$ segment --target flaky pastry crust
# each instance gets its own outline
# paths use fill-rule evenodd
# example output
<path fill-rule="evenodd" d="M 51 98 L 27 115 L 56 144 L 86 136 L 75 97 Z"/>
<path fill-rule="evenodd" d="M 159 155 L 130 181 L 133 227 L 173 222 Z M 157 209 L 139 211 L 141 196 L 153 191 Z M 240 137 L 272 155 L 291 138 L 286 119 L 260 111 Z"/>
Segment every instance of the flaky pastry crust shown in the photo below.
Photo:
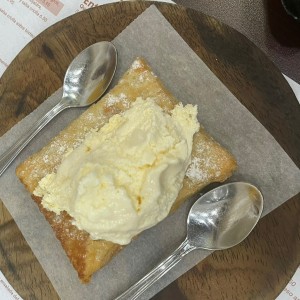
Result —
<path fill-rule="evenodd" d="M 113 114 L 119 113 L 129 108 L 131 102 L 135 101 L 137 97 L 154 99 L 164 110 L 169 111 L 179 102 L 163 85 L 159 79 L 153 73 L 150 67 L 143 58 L 137 58 L 115 87 L 98 102 L 90 107 L 78 118 L 62 131 L 47 145 L 38 152 L 32 155 L 17 167 L 16 174 L 29 192 L 43 214 L 52 227 L 55 234 L 77 272 L 81 281 L 85 283 L 89 282 L 92 275 L 106 264 L 122 249 L 121 245 L 102 240 L 92 240 L 87 232 L 80 230 L 71 223 L 72 219 L 65 211 L 58 215 L 45 209 L 41 204 L 41 198 L 34 196 L 33 192 L 42 178 L 49 173 L 54 172 L 69 149 L 77 147 L 84 138 L 86 134 L 92 130 L 99 130 Z M 236 167 L 236 162 L 233 156 L 210 136 L 206 132 L 203 127 L 194 135 L 192 156 L 192 160 L 185 177 L 182 188 L 170 212 L 178 208 L 183 202 L 209 184 L 215 182 L 222 182 L 231 176 Z"/>

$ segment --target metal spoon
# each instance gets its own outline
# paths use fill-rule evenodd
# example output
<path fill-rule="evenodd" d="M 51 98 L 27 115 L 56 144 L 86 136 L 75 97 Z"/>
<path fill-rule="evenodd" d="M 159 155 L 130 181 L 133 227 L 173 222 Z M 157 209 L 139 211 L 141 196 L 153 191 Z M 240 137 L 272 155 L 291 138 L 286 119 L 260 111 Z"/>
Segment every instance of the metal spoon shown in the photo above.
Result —
<path fill-rule="evenodd" d="M 254 186 L 250 184 L 242 182 L 236 182 L 223 185 L 210 191 L 202 196 L 195 202 L 190 210 L 187 221 L 187 237 L 179 247 L 167 258 L 145 276 L 138 282 L 118 297 L 115 300 L 128 299 L 134 300 L 143 293 L 153 284 L 173 267 L 187 254 L 193 250 L 197 249 L 218 250 L 229 248 L 236 245 L 245 239 L 256 225 L 261 215 L 263 207 L 263 197 L 260 191 Z"/>
<path fill-rule="evenodd" d="M 94 44 L 86 48 L 72 61 L 66 72 L 63 87 L 63 95 L 61 101 L 31 127 L 27 134 L 18 141 L 0 156 L 0 177 L 17 156 L 41 129 L 52 120 L 55 116 L 66 108 L 77 107 L 82 107 L 90 105 L 99 99 L 108 87 L 115 73 L 117 62 L 117 53 L 116 49 L 112 43 L 105 41 Z"/>

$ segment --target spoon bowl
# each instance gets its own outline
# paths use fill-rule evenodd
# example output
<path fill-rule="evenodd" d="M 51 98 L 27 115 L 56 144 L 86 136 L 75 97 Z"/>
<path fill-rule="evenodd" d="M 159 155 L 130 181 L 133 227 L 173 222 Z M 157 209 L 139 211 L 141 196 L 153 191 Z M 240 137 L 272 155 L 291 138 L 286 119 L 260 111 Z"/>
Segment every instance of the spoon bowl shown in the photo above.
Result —
<path fill-rule="evenodd" d="M 10 147 L 7 151 L 0 155 L 0 177 L 18 155 L 35 136 L 43 128 L 58 114 L 66 108 L 77 107 L 84 107 L 90 105 L 99 99 L 107 89 L 115 73 L 117 62 L 117 53 L 116 49 L 112 43 L 105 41 L 94 44 L 88 47 L 78 54 L 78 55 L 71 63 L 65 74 L 63 89 L 63 95 L 61 101 L 56 105 L 52 109 L 33 125 L 23 137 Z"/>
<path fill-rule="evenodd" d="M 192 246 L 203 249 L 212 250 L 218 250 L 230 248 L 238 244 L 248 236 L 259 220 L 263 207 L 263 197 L 260 191 L 254 186 L 248 183 L 239 182 L 223 185 L 206 193 L 196 201 L 190 210 L 187 222 L 187 238 Z"/>
<path fill-rule="evenodd" d="M 63 97 L 64 101 L 69 102 L 70 106 L 75 107 L 82 107 L 90 105 L 99 99 L 103 94 L 105 92 L 111 81 L 115 72 L 117 63 L 117 51 L 113 44 L 109 42 L 98 42 L 88 47 L 78 54 L 68 67 L 64 80 L 63 89 Z"/>
<path fill-rule="evenodd" d="M 218 250 L 226 249 L 234 246 L 240 243 L 248 236 L 255 226 L 260 218 L 263 208 L 263 197 L 260 191 L 254 186 L 248 183 L 240 182 L 226 184 L 218 187 L 198 198 L 191 208 L 187 220 L 187 237 L 175 251 L 139 281 L 118 297 L 115 300 L 129 299 L 134 300 L 143 293 L 173 267 L 187 254 L 193 250 L 197 249 Z"/>

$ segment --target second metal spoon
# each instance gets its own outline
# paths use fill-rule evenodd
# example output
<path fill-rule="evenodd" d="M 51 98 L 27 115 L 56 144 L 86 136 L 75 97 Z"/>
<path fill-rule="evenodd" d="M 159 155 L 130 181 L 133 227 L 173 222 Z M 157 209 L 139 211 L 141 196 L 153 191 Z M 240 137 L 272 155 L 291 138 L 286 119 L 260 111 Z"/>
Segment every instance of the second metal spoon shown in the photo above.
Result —
<path fill-rule="evenodd" d="M 196 201 L 190 210 L 187 222 L 187 237 L 177 249 L 168 257 L 139 281 L 117 298 L 116 300 L 128 299 L 132 300 L 136 299 L 173 267 L 187 254 L 193 250 L 198 249 L 217 250 L 226 249 L 235 246 L 246 238 L 256 225 L 261 215 L 263 207 L 263 197 L 260 191 L 254 186 L 250 184 L 242 182 L 236 182 L 223 185 L 218 187 L 205 194 Z"/>
<path fill-rule="evenodd" d="M 66 108 L 87 106 L 98 100 L 103 94 L 108 87 L 115 73 L 117 62 L 117 53 L 116 49 L 112 43 L 105 41 L 94 44 L 88 47 L 78 54 L 78 55 L 71 63 L 65 74 L 63 89 L 63 95 L 61 101 L 31 127 L 24 137 L 19 140 L 4 153 L 0 157 L 0 177 L 7 168 L 14 160 L 18 155 L 43 127 L 49 123 L 54 117 Z"/>

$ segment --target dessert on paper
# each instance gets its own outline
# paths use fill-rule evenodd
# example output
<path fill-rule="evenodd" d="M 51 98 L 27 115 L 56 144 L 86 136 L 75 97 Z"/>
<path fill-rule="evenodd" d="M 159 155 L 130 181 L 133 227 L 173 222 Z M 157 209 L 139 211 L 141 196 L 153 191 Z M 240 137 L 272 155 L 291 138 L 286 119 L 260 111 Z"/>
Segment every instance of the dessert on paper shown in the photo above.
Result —
<path fill-rule="evenodd" d="M 299 182 L 294 180 L 299 177 L 299 170 L 269 133 L 230 92 L 182 39 L 155 7 L 151 6 L 114 39 L 113 43 L 117 47 L 120 59 L 116 76 L 116 81 L 126 71 L 134 58 L 142 54 L 151 64 L 155 72 L 173 94 L 185 104 L 190 103 L 198 105 L 201 124 L 235 156 L 238 162 L 238 169 L 232 180 L 247 180 L 261 188 L 265 196 L 265 215 L 299 192 Z M 107 264 L 103 270 L 95 274 L 88 285 L 80 284 L 77 275 L 47 222 L 15 175 L 15 166 L 43 146 L 72 120 L 78 116 L 78 110 L 68 110 L 37 137 L 0 179 L 1 185 L 6 188 L 0 189 L 0 195 L 6 207 L 8 208 L 60 297 L 64 299 L 89 299 L 100 295 L 104 299 L 112 299 L 136 281 L 158 262 L 163 254 L 173 250 L 176 243 L 185 236 L 186 215 L 190 202 L 186 202 L 176 212 L 159 224 L 144 232 Z M 41 104 L 32 114 L 25 118 L 1 138 L 0 151 L 2 152 L 25 132 L 34 121 L 41 116 L 61 99 L 61 88 Z M 157 291 L 170 283 L 212 252 L 198 251 L 189 254 L 183 262 L 176 267 L 177 271 L 166 274 L 147 294 L 145 298 L 151 298 Z M 190 176 L 202 176 L 193 169 Z M 200 162 L 192 161 L 195 166 Z"/>
<path fill-rule="evenodd" d="M 212 182 L 221 182 L 230 177 L 236 167 L 236 162 L 231 154 L 211 138 L 199 124 L 197 118 L 197 107 L 190 104 L 184 106 L 175 99 L 154 74 L 150 67 L 143 59 L 137 58 L 116 86 L 97 103 L 89 108 L 46 146 L 23 162 L 17 169 L 17 175 L 30 193 L 51 225 L 78 274 L 82 282 L 89 282 L 92 274 L 108 263 L 112 257 L 141 232 L 157 224 L 190 197 Z"/>

